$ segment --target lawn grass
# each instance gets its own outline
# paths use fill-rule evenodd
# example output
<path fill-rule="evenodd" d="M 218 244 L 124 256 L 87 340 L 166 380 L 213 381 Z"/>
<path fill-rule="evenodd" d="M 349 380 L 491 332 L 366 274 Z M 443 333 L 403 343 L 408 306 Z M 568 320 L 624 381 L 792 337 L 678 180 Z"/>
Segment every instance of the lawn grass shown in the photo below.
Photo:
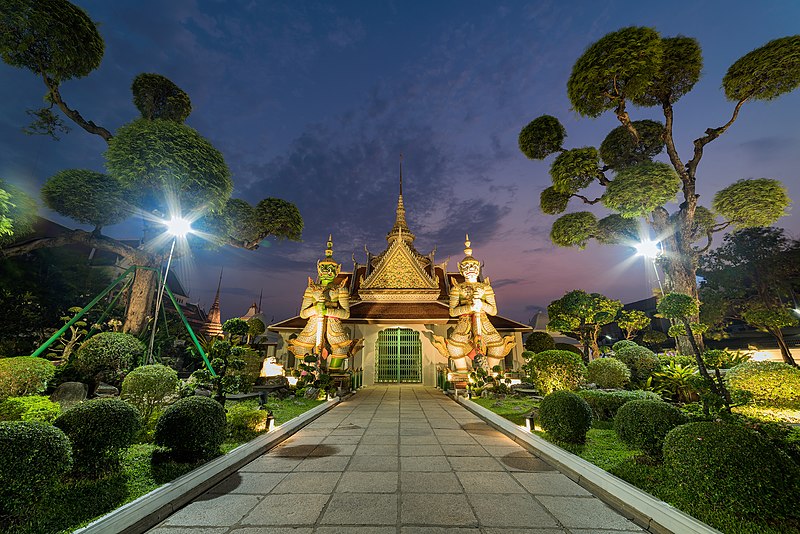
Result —
<path fill-rule="evenodd" d="M 0 526 L 0 531 L 10 534 L 58 534 L 71 532 L 178 477 L 191 471 L 205 462 L 187 464 L 166 461 L 154 466 L 150 461 L 152 453 L 159 448 L 149 442 L 131 445 L 122 455 L 120 472 L 95 480 L 63 480 L 51 493 L 42 496 L 40 503 L 24 524 L 4 529 Z M 292 398 L 281 400 L 270 400 L 267 404 L 268 409 L 272 410 L 277 424 L 282 424 L 326 401 Z M 220 448 L 223 455 L 243 444 L 238 441 L 227 440 Z"/>
<path fill-rule="evenodd" d="M 771 518 L 748 518 L 736 517 L 728 511 L 718 510 L 687 501 L 680 493 L 680 483 L 671 479 L 666 469 L 661 464 L 643 456 L 641 451 L 630 448 L 620 441 L 608 422 L 597 422 L 594 428 L 588 430 L 586 444 L 579 445 L 561 442 L 552 439 L 546 432 L 536 431 L 539 436 L 584 459 L 727 534 L 777 534 L 800 533 L 800 521 L 782 521 Z M 508 398 L 503 400 L 484 398 L 479 398 L 472 401 L 517 424 L 523 424 L 522 416 L 525 412 L 514 407 L 525 406 L 529 410 L 538 403 L 532 399 L 522 398 Z"/>

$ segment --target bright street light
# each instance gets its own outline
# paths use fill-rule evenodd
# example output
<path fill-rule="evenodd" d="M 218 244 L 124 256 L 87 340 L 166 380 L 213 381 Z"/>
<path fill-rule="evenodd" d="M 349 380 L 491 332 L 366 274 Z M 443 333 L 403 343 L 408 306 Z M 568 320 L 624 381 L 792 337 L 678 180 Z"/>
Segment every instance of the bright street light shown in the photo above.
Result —
<path fill-rule="evenodd" d="M 147 356 L 147 364 L 153 364 L 153 353 L 154 341 L 160 308 L 167 279 L 171 264 L 176 242 L 179 238 L 183 238 L 188 234 L 192 232 L 191 221 L 178 216 L 174 216 L 168 221 L 162 222 L 166 227 L 167 233 L 173 236 L 173 237 L 164 276 L 159 288 L 156 303 Z"/>
<path fill-rule="evenodd" d="M 170 221 L 165 222 L 165 226 L 167 227 L 167 232 L 172 235 L 176 237 L 184 237 L 188 234 L 192 232 L 191 221 L 184 219 L 180 217 L 172 217 Z"/>
<path fill-rule="evenodd" d="M 637 255 L 642 256 L 649 258 L 654 258 L 658 257 L 661 253 L 660 243 L 657 241 L 653 241 L 646 239 L 634 245 L 635 250 Z"/>

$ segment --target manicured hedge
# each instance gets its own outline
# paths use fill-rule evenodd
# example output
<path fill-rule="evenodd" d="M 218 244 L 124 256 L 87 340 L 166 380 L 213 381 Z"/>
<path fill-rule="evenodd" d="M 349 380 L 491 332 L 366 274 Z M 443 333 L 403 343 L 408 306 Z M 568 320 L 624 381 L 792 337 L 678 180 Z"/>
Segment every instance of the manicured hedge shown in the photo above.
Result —
<path fill-rule="evenodd" d="M 31 509 L 41 498 L 43 493 L 49 490 L 72 465 L 72 457 L 69 438 L 61 431 L 49 424 L 40 422 L 20 421 L 18 422 L 0 422 L 0 515 L 23 517 L 31 513 Z"/>
<path fill-rule="evenodd" d="M 184 462 L 191 462 L 206 459 L 217 455 L 227 433 L 225 411 L 221 404 L 209 398 L 200 396 L 192 396 L 180 400 L 166 408 L 158 420 L 155 431 L 155 443 L 169 449 L 174 460 Z"/>
<path fill-rule="evenodd" d="M 86 401 L 76 406 L 63 414 L 54 422 L 55 426 L 63 430 L 71 440 L 75 464 L 74 471 L 83 476 L 97 476 L 118 469 L 121 451 L 133 443 L 134 439 L 141 428 L 141 415 L 135 407 L 119 399 L 104 398 Z"/>
<path fill-rule="evenodd" d="M 540 405 L 539 414 L 541 427 L 556 440 L 574 443 L 585 443 L 586 435 L 592 424 L 592 411 L 587 402 L 574 393 L 567 391 L 556 391 L 545 396 Z"/>
<path fill-rule="evenodd" d="M 73 362 L 74 367 L 88 379 L 95 380 L 104 380 L 112 384 L 119 385 L 125 373 L 137 362 L 141 359 L 145 351 L 145 346 L 139 339 L 129 334 L 118 332 L 102 332 L 90 338 L 82 344 L 76 353 Z"/>
<path fill-rule="evenodd" d="M 533 355 L 527 364 L 532 376 L 535 385 L 540 394 L 545 395 L 558 390 L 577 390 L 585 380 L 586 368 L 583 363 L 581 357 L 569 351 L 557 350 L 550 350 Z"/>
<path fill-rule="evenodd" d="M 736 366 L 727 372 L 726 379 L 730 388 L 747 391 L 756 405 L 777 408 L 800 409 L 800 369 L 781 362 L 747 362 Z"/>
<path fill-rule="evenodd" d="M 678 408 L 660 400 L 634 400 L 622 405 L 614 419 L 614 428 L 621 441 L 632 447 L 642 450 L 645 454 L 657 458 L 661 457 L 664 438 L 672 429 L 686 422 L 686 418 Z"/>
<path fill-rule="evenodd" d="M 0 358 L 0 401 L 9 397 L 13 397 L 39 394 L 45 391 L 47 384 L 53 377 L 55 373 L 55 366 L 48 360 L 42 358 L 26 356 Z"/>
<path fill-rule="evenodd" d="M 628 367 L 622 362 L 614 358 L 608 358 L 599 358 L 591 361 L 587 367 L 587 378 L 588 382 L 593 383 L 600 388 L 623 388 L 630 380 L 631 373 Z"/>
<path fill-rule="evenodd" d="M 35 395 L 23 397 L 11 397 L 0 403 L 0 421 L 36 421 L 48 423 L 52 423 L 61 413 L 61 408 L 59 404 L 51 401 L 48 397 Z"/>
<path fill-rule="evenodd" d="M 800 518 L 800 509 L 792 496 L 800 495 L 800 467 L 762 436 L 741 426 L 715 422 L 696 422 L 677 427 L 667 434 L 663 449 L 664 461 L 678 490 L 675 495 L 686 505 L 699 505 L 744 516 L 778 518 Z"/>
<path fill-rule="evenodd" d="M 628 391 L 626 390 L 608 391 L 592 390 L 582 390 L 577 392 L 591 407 L 594 417 L 599 420 L 612 420 L 623 405 L 633 400 L 661 400 L 660 396 L 654 392 L 639 390 Z"/>
<path fill-rule="evenodd" d="M 660 361 L 654 353 L 645 347 L 637 346 L 626 346 L 614 351 L 614 357 L 627 365 L 631 372 L 631 382 L 635 384 L 642 384 L 656 371 L 660 368 Z"/>

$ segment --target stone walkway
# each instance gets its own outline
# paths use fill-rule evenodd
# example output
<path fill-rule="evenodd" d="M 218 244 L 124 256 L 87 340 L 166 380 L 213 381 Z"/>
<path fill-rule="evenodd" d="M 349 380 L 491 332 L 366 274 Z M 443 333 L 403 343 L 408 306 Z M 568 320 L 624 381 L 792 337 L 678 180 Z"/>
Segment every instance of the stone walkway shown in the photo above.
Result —
<path fill-rule="evenodd" d="M 644 531 L 553 468 L 433 388 L 414 386 L 366 387 L 276 447 L 238 471 L 149 532 L 153 534 L 345 534 L 558 534 L 606 534 Z"/>

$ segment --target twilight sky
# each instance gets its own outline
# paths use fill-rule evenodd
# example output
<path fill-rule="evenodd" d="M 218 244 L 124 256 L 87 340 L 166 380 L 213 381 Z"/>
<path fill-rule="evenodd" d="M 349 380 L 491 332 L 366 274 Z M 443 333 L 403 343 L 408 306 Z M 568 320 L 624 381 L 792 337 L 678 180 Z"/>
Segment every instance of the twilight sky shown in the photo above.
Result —
<path fill-rule="evenodd" d="M 538 212 L 538 194 L 549 185 L 549 163 L 528 161 L 517 149 L 518 130 L 544 112 L 558 117 L 568 130 L 567 148 L 598 144 L 618 123 L 609 113 L 596 120 L 582 119 L 570 110 L 565 87 L 572 65 L 586 47 L 610 31 L 631 25 L 655 27 L 664 36 L 686 35 L 699 39 L 705 58 L 702 80 L 675 106 L 675 142 L 686 161 L 694 138 L 727 121 L 732 110 L 719 85 L 730 63 L 772 39 L 798 33 L 799 1 L 682 0 L 665 3 L 633 1 L 388 1 L 305 1 L 77 0 L 99 26 L 107 48 L 101 66 L 86 78 L 66 82 L 60 91 L 68 105 L 112 131 L 137 117 L 129 86 L 138 72 L 154 72 L 167 76 L 191 96 L 194 111 L 187 122 L 223 152 L 235 180 L 234 196 L 253 202 L 272 195 L 296 203 L 306 223 L 302 243 L 266 241 L 255 253 L 231 248 L 194 252 L 175 266 L 195 302 L 210 306 L 221 266 L 225 267 L 221 303 L 223 318 L 241 315 L 263 288 L 265 315 L 278 321 L 297 312 L 307 276 L 313 275 L 328 233 L 333 233 L 335 257 L 349 271 L 353 252 L 363 262 L 365 243 L 374 254 L 384 249 L 397 198 L 398 155 L 404 153 L 404 197 L 409 223 L 421 253 L 437 248 L 437 262 L 451 256 L 451 270 L 462 256 L 464 232 L 470 233 L 476 258 L 483 260 L 495 287 L 500 314 L 526 323 L 533 311 L 577 287 L 629 302 L 651 295 L 652 267 L 632 258 L 632 248 L 591 245 L 585 250 L 556 248 L 548 239 L 553 217 Z M 730 131 L 708 146 L 697 176 L 701 203 L 709 205 L 714 192 L 739 178 L 780 178 L 794 199 L 800 198 L 800 90 L 772 102 L 747 104 Z M 0 64 L 0 176 L 36 195 L 47 177 L 64 168 L 103 169 L 104 141 L 76 127 L 59 141 L 24 135 L 20 129 L 29 122 L 25 109 L 40 107 L 45 88 L 32 73 Z M 142 226 L 132 221 L 105 230 L 114 237 L 138 237 Z M 779 221 L 795 238 L 800 237 L 800 219 L 794 214 Z M 630 109 L 632 119 L 659 118 L 658 109 Z M 44 209 L 42 214 L 74 228 L 75 224 Z"/>

